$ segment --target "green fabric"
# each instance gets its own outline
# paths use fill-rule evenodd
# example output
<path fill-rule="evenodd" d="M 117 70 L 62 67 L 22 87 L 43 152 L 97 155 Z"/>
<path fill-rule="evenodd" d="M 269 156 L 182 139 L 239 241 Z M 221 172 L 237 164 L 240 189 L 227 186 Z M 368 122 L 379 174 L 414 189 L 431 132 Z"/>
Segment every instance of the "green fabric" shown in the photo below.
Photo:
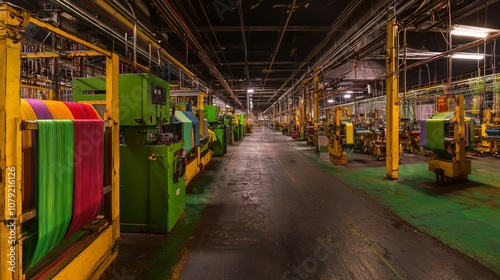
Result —
<path fill-rule="evenodd" d="M 432 116 L 432 119 L 448 119 L 453 117 L 454 116 L 454 112 L 452 111 L 448 111 L 446 112 L 439 112 Z"/>
<path fill-rule="evenodd" d="M 444 135 L 444 123 L 442 119 L 433 119 L 426 120 L 426 126 L 427 148 L 432 151 L 440 157 L 443 158 L 450 158 L 450 155 L 446 152 L 445 148 Z"/>
<path fill-rule="evenodd" d="M 73 123 L 69 120 L 38 120 L 38 145 L 37 166 L 38 170 L 37 177 L 36 204 L 38 227 L 38 232 L 36 248 L 30 263 L 29 267 L 32 266 L 63 240 L 67 229 L 71 220 L 73 203 L 73 174 L 74 152 L 74 142 Z"/>

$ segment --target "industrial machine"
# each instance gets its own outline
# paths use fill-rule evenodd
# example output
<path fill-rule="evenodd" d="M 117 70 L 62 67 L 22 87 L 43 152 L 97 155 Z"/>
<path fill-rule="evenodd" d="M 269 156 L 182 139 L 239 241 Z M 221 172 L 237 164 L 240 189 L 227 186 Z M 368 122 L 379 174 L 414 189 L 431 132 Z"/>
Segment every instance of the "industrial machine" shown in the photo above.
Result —
<path fill-rule="evenodd" d="M 480 135 L 477 150 L 482 154 L 488 154 L 497 156 L 500 151 L 500 116 L 498 115 L 498 111 L 494 111 L 490 109 L 486 109 L 484 116 L 485 121 L 480 127 Z"/>
<path fill-rule="evenodd" d="M 401 150 L 401 152 L 413 153 L 419 150 L 420 146 L 420 131 L 418 126 L 416 122 L 412 122 L 409 118 L 405 118 L 400 119 L 399 139 Z"/>
<path fill-rule="evenodd" d="M 182 132 L 185 143 L 185 147 L 186 169 L 185 174 L 186 186 L 199 174 L 210 161 L 212 157 L 213 151 L 209 148 L 211 139 L 209 136 L 208 125 L 208 120 L 205 119 L 205 100 L 207 96 L 205 93 L 197 90 L 191 90 L 180 89 L 170 92 L 170 98 L 175 101 L 177 105 L 182 104 L 181 100 L 186 98 L 190 100 L 195 99 L 196 101 L 189 110 L 184 110 L 185 107 L 181 106 L 175 106 L 175 111 L 174 116 L 177 121 L 182 124 Z"/>
<path fill-rule="evenodd" d="M 216 139 L 212 146 L 214 155 L 224 155 L 227 151 L 227 147 L 228 143 L 227 139 L 229 132 L 229 127 L 224 124 L 224 120 L 220 116 L 220 110 L 218 106 L 212 105 L 206 105 L 204 112 L 204 118 L 207 119 L 210 129 L 215 133 Z"/>
<path fill-rule="evenodd" d="M 179 219 L 185 208 L 185 193 L 186 181 L 184 177 L 186 171 L 185 148 L 185 141 L 191 141 L 191 135 L 182 134 L 187 131 L 181 122 L 174 122 L 177 112 L 172 116 L 170 110 L 169 83 L 155 76 L 148 74 L 121 74 L 119 79 L 120 141 L 120 207 L 121 211 L 120 220 L 122 231 L 135 232 L 162 233 L 170 231 Z M 73 97 L 75 101 L 92 103 L 98 108 L 100 102 L 106 98 L 104 78 L 75 78 L 73 82 Z"/>
<path fill-rule="evenodd" d="M 238 141 L 243 139 L 245 135 L 246 130 L 245 127 L 246 121 L 245 114 L 241 113 L 242 114 L 235 114 L 233 119 L 232 120 L 232 125 L 234 141 Z"/>
<path fill-rule="evenodd" d="M 466 151 L 474 146 L 473 127 L 473 120 L 465 117 L 464 106 L 464 99 L 463 95 L 455 95 L 455 108 L 453 112 L 441 112 L 434 115 L 431 119 L 421 120 L 420 129 L 421 127 L 421 145 L 425 148 L 430 150 L 434 153 L 429 160 L 429 170 L 436 174 L 436 183 L 466 181 L 471 173 L 471 161 L 466 159 Z"/>
<path fill-rule="evenodd" d="M 346 118 L 342 118 L 343 111 L 343 107 L 335 107 L 334 123 L 329 126 L 329 135 L 330 143 L 328 147 L 329 152 L 330 156 L 330 160 L 333 164 L 338 165 L 347 164 L 346 150 L 351 148 L 354 144 L 354 127 L 352 123 Z"/>

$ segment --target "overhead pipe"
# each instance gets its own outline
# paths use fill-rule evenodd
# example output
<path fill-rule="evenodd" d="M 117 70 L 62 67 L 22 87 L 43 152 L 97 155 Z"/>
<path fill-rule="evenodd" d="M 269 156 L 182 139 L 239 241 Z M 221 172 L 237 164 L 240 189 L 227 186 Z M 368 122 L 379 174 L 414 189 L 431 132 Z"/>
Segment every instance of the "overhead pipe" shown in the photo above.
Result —
<path fill-rule="evenodd" d="M 339 49 L 336 44 L 327 51 L 325 55 L 316 62 L 312 67 L 322 70 L 326 70 L 328 68 L 333 66 L 333 59 L 337 56 L 347 53 L 359 43 L 370 35 L 378 30 L 385 25 L 385 21 L 379 22 L 381 19 L 385 18 L 385 13 L 379 13 L 381 9 L 387 8 L 387 4 L 394 1 L 386 1 L 382 2 L 377 0 L 377 9 L 372 9 L 372 14 L 374 17 L 366 23 L 359 21 L 356 25 L 362 26 L 361 30 L 352 28 L 352 32 L 346 34 L 338 41 L 342 42 Z M 406 1 L 401 1 L 404 3 L 402 7 L 398 9 L 394 16 L 398 15 L 418 0 Z M 309 81 L 312 77 L 307 77 L 307 74 L 304 74 L 299 81 L 292 85 L 284 94 L 295 89 L 300 84 L 300 80 L 305 78 Z M 285 83 L 288 83 L 296 73 L 293 73 Z M 360 35 L 354 37 L 352 33 Z M 270 101 L 275 97 L 273 96 L 267 101 Z"/>
<path fill-rule="evenodd" d="M 248 53 L 246 39 L 245 28 L 241 1 L 238 5 L 239 15 L 240 19 L 240 23 L 244 48 L 245 65 L 245 69 L 247 77 L 248 83 L 250 83 L 250 76 L 248 58 Z M 248 103 L 247 106 L 248 108 Z"/>
<path fill-rule="evenodd" d="M 135 66 L 137 63 L 137 18 L 134 10 L 130 3 L 127 1 L 126 1 L 132 13 L 134 22 L 133 33 L 133 62 Z"/>
<path fill-rule="evenodd" d="M 271 56 L 271 62 L 270 62 L 268 70 L 271 70 L 272 67 L 278 51 L 282 41 L 287 28 L 292 14 L 295 8 L 296 0 L 293 0 L 293 2 L 288 13 L 288 14 L 287 18 L 280 35 L 274 50 Z M 263 83 L 263 87 L 262 87 L 264 90 L 270 71 L 266 71 L 266 76 Z M 262 94 L 259 95 L 259 101 L 261 98 Z"/>
<path fill-rule="evenodd" d="M 152 46 L 160 50 L 161 54 L 167 58 L 167 60 L 179 68 L 183 70 L 183 72 L 190 76 L 192 78 L 196 77 L 196 75 L 180 62 L 167 52 L 158 44 L 157 39 L 152 37 L 151 34 L 147 34 L 140 29 L 136 29 L 137 36 L 142 38 L 145 42 L 151 42 Z M 102 0 L 93 0 L 96 4 L 116 18 L 130 29 L 134 29 L 134 25 L 120 13 L 104 1 Z"/>
<path fill-rule="evenodd" d="M 103 22 L 99 19 L 96 19 L 94 15 L 90 15 L 88 10 L 81 7 L 72 3 L 68 3 L 67 1 L 59 0 L 54 1 L 59 5 L 63 7 L 67 10 L 79 16 L 85 21 L 96 28 L 104 34 L 108 35 L 119 42 L 124 43 L 127 49 L 128 43 L 128 39 L 124 39 L 124 37 L 127 38 L 127 34 L 122 38 L 121 31 L 117 31 L 117 30 L 111 26 Z M 141 55 L 147 56 L 146 50 L 139 48 Z M 135 65 L 136 67 L 143 68 L 145 67 Z"/>
<path fill-rule="evenodd" d="M 197 54 L 200 59 L 210 70 L 213 76 L 220 82 L 223 87 L 229 94 L 234 101 L 244 110 L 246 110 L 240 101 L 234 93 L 227 82 L 214 63 L 208 56 L 208 55 L 203 47 L 197 39 L 191 32 L 191 30 L 188 26 L 184 21 L 182 17 L 177 14 L 176 15 L 176 11 L 170 2 L 166 1 L 153 0 L 152 3 L 157 9 L 160 14 L 164 20 L 171 23 L 172 27 L 178 36 L 181 38 L 185 37 L 197 51 Z"/>
<path fill-rule="evenodd" d="M 285 82 L 280 88 L 268 101 L 269 102 L 280 92 L 283 87 L 291 81 L 294 76 L 298 74 L 300 69 L 306 66 L 306 64 L 316 56 L 321 50 L 324 46 L 328 44 L 330 40 L 333 35 L 349 18 L 355 11 L 355 9 L 365 0 L 358 0 L 355 2 L 350 2 L 350 4 L 335 21 L 331 26 L 325 37 L 320 44 L 319 44 L 310 52 L 306 58 L 299 67 Z M 298 86 L 299 82 L 293 86 Z M 301 79 L 305 77 L 303 76 Z"/>

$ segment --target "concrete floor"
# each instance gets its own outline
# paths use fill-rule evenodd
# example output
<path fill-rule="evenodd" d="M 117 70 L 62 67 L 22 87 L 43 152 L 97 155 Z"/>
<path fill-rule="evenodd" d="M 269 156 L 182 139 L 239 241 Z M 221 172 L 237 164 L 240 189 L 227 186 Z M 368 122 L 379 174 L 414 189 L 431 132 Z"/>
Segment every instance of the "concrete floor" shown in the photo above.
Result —
<path fill-rule="evenodd" d="M 265 127 L 254 127 L 253 133 L 231 147 L 228 154 L 221 158 L 215 158 L 208 170 L 204 171 L 191 188 L 190 193 L 192 205 L 187 207 L 187 214 L 175 229 L 166 236 L 123 234 L 119 258 L 106 278 L 111 279 L 238 279 L 455 279 L 500 279 L 495 274 L 471 258 L 449 248 L 438 240 L 423 233 L 389 211 L 389 207 L 380 204 L 365 192 L 352 187 L 324 168 L 320 168 L 317 160 L 313 160 L 314 148 L 295 141 Z M 361 155 L 345 168 L 327 167 L 338 171 L 342 175 L 352 168 L 362 170 L 364 165 L 383 166 L 382 162 L 372 161 L 370 157 Z M 411 162 L 424 160 L 416 156 Z"/>

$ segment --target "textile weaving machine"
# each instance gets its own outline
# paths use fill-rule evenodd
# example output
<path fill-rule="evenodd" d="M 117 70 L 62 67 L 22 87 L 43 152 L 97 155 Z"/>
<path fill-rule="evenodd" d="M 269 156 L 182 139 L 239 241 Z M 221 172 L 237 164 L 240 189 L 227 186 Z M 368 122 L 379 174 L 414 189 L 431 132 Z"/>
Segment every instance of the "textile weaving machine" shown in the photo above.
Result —
<path fill-rule="evenodd" d="M 464 99 L 462 95 L 455 95 L 455 110 L 452 112 L 443 112 L 435 114 L 431 119 L 425 120 L 421 120 L 421 146 L 432 151 L 433 155 L 429 160 L 429 170 L 435 173 L 437 183 L 463 181 L 467 180 L 469 174 L 471 174 L 471 161 L 466 159 L 466 150 L 474 146 L 473 120 L 465 117 L 464 106 Z"/>

